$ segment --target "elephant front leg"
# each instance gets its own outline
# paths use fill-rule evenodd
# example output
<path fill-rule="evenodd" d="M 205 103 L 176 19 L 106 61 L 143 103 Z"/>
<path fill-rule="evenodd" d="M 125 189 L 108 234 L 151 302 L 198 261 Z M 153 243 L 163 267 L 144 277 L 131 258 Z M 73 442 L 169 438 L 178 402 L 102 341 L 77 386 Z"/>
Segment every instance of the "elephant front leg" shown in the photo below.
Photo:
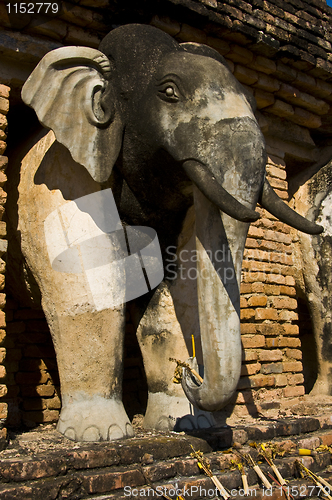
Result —
<path fill-rule="evenodd" d="M 58 424 L 56 429 L 70 439 L 80 441 L 89 441 L 112 440 L 133 436 L 133 430 L 125 411 L 122 402 L 123 343 L 125 320 L 124 305 L 114 309 L 107 309 L 100 311 L 87 311 L 72 315 L 51 312 L 49 307 L 44 303 L 44 307 L 54 340 L 60 377 L 62 400 L 62 408 Z"/>
<path fill-rule="evenodd" d="M 181 385 L 173 382 L 176 365 L 170 358 L 186 361 L 192 354 L 192 334 L 196 340 L 196 355 L 198 363 L 202 364 L 202 356 L 200 342 L 200 332 L 197 303 L 196 268 L 196 258 L 193 208 L 187 214 L 181 236 L 182 245 L 178 250 L 178 255 L 175 259 L 174 247 L 170 247 L 166 250 L 165 267 L 166 277 L 173 278 L 171 282 L 160 284 L 149 303 L 142 318 L 138 321 L 137 335 L 142 353 L 149 391 L 147 409 L 144 421 L 144 427 L 165 430 L 189 430 L 197 428 L 208 428 L 215 424 L 212 414 L 195 408 L 188 400 Z"/>

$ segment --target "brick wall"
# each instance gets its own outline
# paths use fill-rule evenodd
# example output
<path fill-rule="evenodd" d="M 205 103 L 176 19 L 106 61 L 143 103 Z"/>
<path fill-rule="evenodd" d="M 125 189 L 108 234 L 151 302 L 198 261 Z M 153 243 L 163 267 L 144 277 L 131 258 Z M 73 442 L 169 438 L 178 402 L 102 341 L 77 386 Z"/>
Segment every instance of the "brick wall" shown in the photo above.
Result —
<path fill-rule="evenodd" d="M 112 25 L 130 22 L 144 22 L 159 27 L 180 41 L 191 41 L 208 44 L 224 56 L 233 74 L 256 98 L 259 122 L 266 139 L 268 151 L 267 173 L 270 182 L 280 197 L 287 201 L 289 178 L 318 159 L 320 144 L 332 136 L 330 109 L 332 101 L 332 10 L 321 0 L 313 0 L 308 3 L 301 0 L 253 0 L 246 2 L 239 0 L 160 0 L 152 3 L 148 0 L 129 10 L 117 8 L 111 2 L 82 0 L 74 5 L 70 2 L 61 17 L 38 25 L 31 20 L 21 29 L 6 17 L 5 2 L 0 0 L 0 50 L 4 63 L 3 82 L 12 87 L 11 100 L 16 107 L 20 105 L 19 90 L 29 73 L 47 51 L 63 45 L 85 45 L 96 47 Z M 270 416 L 278 409 L 280 398 L 299 396 L 305 393 L 302 341 L 298 318 L 298 301 L 293 264 L 293 243 L 296 233 L 259 207 L 262 218 L 250 227 L 244 258 L 241 294 L 242 339 L 244 348 L 242 374 L 232 413 L 237 416 L 261 412 Z M 7 337 L 1 329 L 2 346 L 0 352 L 0 363 L 7 348 L 5 385 L 0 386 L 5 403 L 1 403 L 0 414 L 4 416 L 8 404 L 11 425 L 57 420 L 60 406 L 59 383 L 53 347 L 44 317 L 40 311 L 25 308 L 10 298 L 7 302 Z M 145 410 L 146 386 L 143 367 L 132 325 L 128 316 L 124 386 L 124 398 L 129 414 Z M 1 110 L 0 129 L 6 128 L 5 115 L 8 109 L 8 87 L 2 86 L 1 102 L 6 106 Z M 5 228 L 0 224 L 0 239 L 5 235 Z M 0 365 L 0 375 L 5 378 L 5 369 Z M 0 171 L 0 185 L 6 179 Z M 0 204 L 6 195 L 0 191 Z M 0 261 L 0 274 L 5 263 Z M 3 158 L 1 169 L 7 165 Z M 4 279 L 0 276 L 0 289 Z M 0 302 L 4 306 L 4 294 Z"/>
<path fill-rule="evenodd" d="M 5 282 L 5 263 L 4 258 L 7 249 L 6 232 L 6 224 L 3 219 L 5 208 L 6 194 L 3 188 L 6 181 L 6 176 L 4 172 L 8 163 L 8 159 L 4 155 L 6 148 L 6 138 L 7 120 L 6 116 L 9 110 L 9 99 L 10 87 L 0 84 L 0 450 L 3 447 L 7 436 L 6 422 L 7 414 L 7 403 L 2 400 L 6 396 L 7 390 L 7 379 L 8 375 L 5 366 L 6 351 L 7 349 L 5 328 L 6 324 L 4 311 L 6 300 L 6 296 L 4 292 Z"/>

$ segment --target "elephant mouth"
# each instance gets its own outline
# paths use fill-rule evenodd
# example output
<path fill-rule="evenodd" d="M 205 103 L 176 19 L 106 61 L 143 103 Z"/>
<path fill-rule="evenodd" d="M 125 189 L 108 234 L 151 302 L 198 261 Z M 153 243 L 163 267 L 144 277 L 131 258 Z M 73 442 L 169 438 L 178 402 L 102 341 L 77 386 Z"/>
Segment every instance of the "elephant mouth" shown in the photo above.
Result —
<path fill-rule="evenodd" d="M 226 189 L 221 186 L 213 175 L 209 171 L 206 166 L 199 162 L 194 160 L 188 160 L 183 163 L 183 168 L 190 179 L 200 190 L 210 202 L 214 204 L 223 212 L 233 218 L 242 222 L 254 222 L 260 217 L 259 213 L 245 206 L 228 193 Z"/>

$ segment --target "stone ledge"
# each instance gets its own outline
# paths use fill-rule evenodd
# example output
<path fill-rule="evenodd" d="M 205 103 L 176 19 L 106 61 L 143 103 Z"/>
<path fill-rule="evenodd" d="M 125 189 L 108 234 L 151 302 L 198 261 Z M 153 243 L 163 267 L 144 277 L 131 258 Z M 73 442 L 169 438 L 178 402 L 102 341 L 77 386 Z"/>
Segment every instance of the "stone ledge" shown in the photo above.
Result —
<path fill-rule="evenodd" d="M 212 489 L 210 479 L 200 473 L 195 459 L 189 457 L 192 444 L 196 450 L 203 451 L 210 462 L 212 470 L 216 473 L 223 485 L 230 489 L 237 489 L 241 487 L 241 478 L 238 470 L 229 470 L 239 448 L 243 452 L 250 452 L 255 460 L 259 451 L 247 445 L 252 441 L 271 441 L 280 444 L 287 454 L 281 459 L 276 459 L 276 464 L 285 478 L 294 478 L 297 474 L 295 462 L 298 457 L 297 449 L 301 447 L 315 448 L 320 445 L 332 445 L 332 424 L 331 413 L 316 417 L 286 418 L 282 420 L 239 426 L 235 428 L 228 427 L 197 432 L 193 435 L 156 433 L 133 439 L 110 443 L 80 444 L 71 442 L 53 432 L 32 432 L 29 442 L 29 433 L 25 433 L 20 439 L 21 448 L 11 443 L 8 449 L 0 453 L 0 497 L 4 500 L 22 499 L 49 500 L 56 498 L 87 499 L 93 495 L 109 493 L 118 497 L 124 496 L 124 486 L 148 488 L 148 484 L 170 488 L 176 482 L 179 488 L 201 485 L 202 488 Z M 322 452 L 315 455 L 302 458 L 306 466 L 316 472 L 324 470 L 332 464 L 330 452 Z M 37 436 L 42 439 L 44 451 L 40 453 L 30 452 L 34 449 L 33 442 Z M 250 469 L 248 473 L 249 485 L 256 488 L 258 479 L 254 471 Z M 56 447 L 61 443 L 60 449 L 45 451 L 45 447 L 50 446 L 53 439 Z M 234 442 L 234 447 L 226 452 L 220 451 Z M 262 469 L 269 473 L 268 467 L 262 463 Z"/>

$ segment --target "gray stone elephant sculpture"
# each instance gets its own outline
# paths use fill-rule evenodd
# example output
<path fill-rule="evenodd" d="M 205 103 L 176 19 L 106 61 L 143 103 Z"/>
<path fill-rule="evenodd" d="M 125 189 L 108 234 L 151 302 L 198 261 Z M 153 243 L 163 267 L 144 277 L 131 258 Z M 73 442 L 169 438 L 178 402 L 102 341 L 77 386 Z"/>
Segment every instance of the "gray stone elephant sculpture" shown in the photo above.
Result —
<path fill-rule="evenodd" d="M 134 313 L 149 389 L 145 426 L 162 429 L 183 428 L 193 425 L 205 426 L 211 412 L 221 409 L 233 395 L 240 377 L 241 359 L 239 285 L 243 251 L 249 224 L 259 217 L 254 208 L 258 202 L 282 221 L 311 234 L 322 229 L 298 215 L 279 199 L 265 179 L 265 143 L 254 115 L 251 98 L 231 74 L 223 58 L 214 49 L 195 43 L 179 44 L 168 35 L 151 26 L 127 25 L 115 29 L 106 36 L 97 50 L 85 47 L 64 47 L 48 53 L 35 69 L 23 87 L 22 96 L 25 103 L 34 108 L 41 123 L 51 131 L 37 142 L 22 161 L 18 205 L 23 254 L 41 290 L 42 304 L 51 332 L 56 351 L 63 403 L 57 429 L 70 439 L 91 441 L 119 439 L 134 434 L 122 404 L 122 373 L 125 303 L 113 304 L 109 298 L 117 285 L 116 277 L 107 281 L 97 270 L 82 272 L 58 270 L 50 262 L 51 247 L 58 244 L 60 224 L 66 234 L 68 249 L 76 246 L 86 225 L 92 225 L 96 236 L 101 228 L 100 220 L 107 221 L 109 205 L 101 203 L 97 208 L 81 207 L 79 200 L 94 193 L 112 192 L 123 226 L 150 226 L 158 235 L 167 275 L 156 289 L 137 299 Z M 176 357 L 197 367 L 197 360 L 191 357 L 190 336 L 196 337 L 198 362 L 204 365 L 204 381 L 200 385 L 185 368 L 181 386 L 172 383 L 175 365 L 168 358 Z M 92 287 L 97 289 L 99 307 L 92 298 Z M 57 214 L 57 223 L 50 224 L 50 214 Z"/>
<path fill-rule="evenodd" d="M 313 396 L 332 396 L 332 365 L 331 322 L 332 296 L 331 292 L 332 280 L 331 268 L 332 262 L 332 216 L 331 212 L 332 186 L 332 146 L 327 146 L 321 150 L 319 161 L 294 178 L 290 186 L 293 192 L 293 202 L 297 210 L 311 220 L 319 223 L 324 229 L 324 233 L 313 235 L 299 233 L 298 241 L 295 247 L 297 260 L 297 272 L 296 276 L 297 286 L 307 304 L 311 319 L 312 336 L 304 336 L 304 342 L 309 344 L 307 348 L 308 354 L 307 359 L 304 359 L 306 380 Z"/>

